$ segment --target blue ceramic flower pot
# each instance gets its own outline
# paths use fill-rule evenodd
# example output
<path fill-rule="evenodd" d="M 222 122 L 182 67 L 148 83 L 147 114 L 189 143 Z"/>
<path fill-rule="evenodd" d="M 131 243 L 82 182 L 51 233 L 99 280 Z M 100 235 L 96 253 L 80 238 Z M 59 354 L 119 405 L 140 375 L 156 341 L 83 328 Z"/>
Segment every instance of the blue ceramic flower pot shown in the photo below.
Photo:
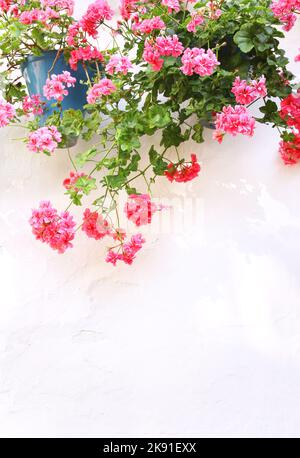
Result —
<path fill-rule="evenodd" d="M 68 88 L 68 96 L 65 96 L 61 104 L 63 111 L 71 109 L 84 111 L 83 107 L 87 102 L 86 98 L 88 86 L 80 83 L 80 81 L 87 82 L 87 76 L 82 65 L 79 62 L 77 71 L 72 70 L 65 60 L 63 53 L 59 56 L 54 65 L 53 64 L 57 55 L 57 50 L 43 52 L 42 56 L 37 56 L 33 55 L 29 56 L 23 64 L 21 70 L 26 83 L 29 95 L 40 94 L 42 99 L 45 103 L 45 112 L 41 119 L 41 124 L 45 124 L 48 117 L 55 111 L 55 107 L 50 106 L 56 102 L 56 100 L 47 100 L 43 94 L 43 87 L 45 84 L 48 77 L 48 71 L 52 68 L 50 74 L 60 74 L 64 71 L 68 71 L 72 76 L 76 78 L 76 83 L 74 87 Z M 68 139 L 66 146 L 73 146 L 76 144 L 77 138 L 73 137 Z M 95 77 L 95 70 L 88 69 L 89 78 Z"/>

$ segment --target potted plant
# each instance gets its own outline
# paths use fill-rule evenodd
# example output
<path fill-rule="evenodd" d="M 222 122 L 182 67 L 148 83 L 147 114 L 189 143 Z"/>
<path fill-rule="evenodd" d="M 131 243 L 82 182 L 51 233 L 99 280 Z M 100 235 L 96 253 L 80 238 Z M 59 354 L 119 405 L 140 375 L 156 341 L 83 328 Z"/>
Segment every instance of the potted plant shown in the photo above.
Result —
<path fill-rule="evenodd" d="M 112 12 L 105 0 L 96 0 L 78 22 L 68 17 L 62 31 L 66 35 L 57 46 L 72 66 L 84 52 L 92 47 L 87 41 L 101 37 L 102 29 L 111 30 L 112 48 L 104 51 L 94 47 L 93 61 L 98 68 L 92 79 L 87 74 L 87 117 L 78 118 L 51 115 L 47 121 L 56 136 L 53 141 L 59 144 L 59 138 L 69 124 L 76 124 L 76 133 L 89 140 L 97 133 L 97 144 L 71 158 L 72 170 L 63 184 L 70 199 L 70 205 L 82 205 L 84 197 L 90 195 L 90 205 L 84 210 L 82 222 L 77 226 L 89 237 L 98 240 L 105 238 L 112 241 L 105 260 L 114 265 L 120 260 L 130 265 L 145 241 L 141 232 L 129 237 L 120 226 L 119 193 L 124 190 L 128 193 L 128 199 L 124 209 L 128 220 L 138 227 L 150 223 L 156 212 L 164 208 L 151 200 L 151 188 L 158 178 L 184 183 L 198 177 L 201 167 L 199 163 L 200 152 L 187 158 L 181 156 L 179 145 L 192 139 L 200 145 L 203 141 L 203 129 L 207 126 L 213 128 L 212 137 L 221 144 L 225 135 L 239 135 L 254 136 L 256 123 L 266 123 L 279 130 L 281 136 L 280 151 L 283 160 L 287 165 L 300 162 L 300 93 L 292 75 L 287 68 L 288 60 L 279 41 L 293 25 L 300 6 L 299 0 L 222 0 L 193 2 L 176 0 L 121 0 L 121 19 L 111 24 Z M 48 201 L 41 203 L 39 208 L 33 211 L 30 223 L 37 239 L 47 243 L 59 252 L 63 252 L 71 245 L 76 232 L 74 220 L 68 210 L 59 214 Z M 28 146 L 34 151 L 47 152 L 55 147 L 48 148 L 49 132 L 38 129 L 29 134 Z M 10 84 L 2 110 L 7 112 L 4 124 L 15 121 L 13 106 L 6 104 L 23 98 L 24 90 L 18 87 L 17 94 L 13 91 L 14 84 Z M 155 134 L 160 134 L 160 149 L 153 144 L 147 152 L 141 149 L 141 137 Z M 253 117 L 251 106 L 256 103 L 262 115 Z M 50 0 L 54 10 L 59 0 Z M 136 188 L 141 178 L 145 187 Z M 44 92 L 52 89 L 51 80 Z M 100 73 L 100 62 L 106 74 Z M 31 121 L 30 129 L 37 128 Z"/>
<path fill-rule="evenodd" d="M 80 133 L 82 125 L 88 85 L 94 77 L 100 75 L 102 55 L 86 38 L 83 31 L 80 43 L 77 39 L 76 47 L 68 33 L 76 22 L 72 16 L 74 4 L 74 0 L 65 0 L 17 1 L 6 0 L 0 3 L 2 12 L 0 20 L 1 76 L 2 92 L 6 101 L 18 105 L 17 116 L 35 114 L 35 122 L 30 121 L 26 126 L 31 130 L 47 125 L 58 127 L 62 138 L 58 143 L 58 147 L 73 146 L 76 142 L 76 138 Z"/>

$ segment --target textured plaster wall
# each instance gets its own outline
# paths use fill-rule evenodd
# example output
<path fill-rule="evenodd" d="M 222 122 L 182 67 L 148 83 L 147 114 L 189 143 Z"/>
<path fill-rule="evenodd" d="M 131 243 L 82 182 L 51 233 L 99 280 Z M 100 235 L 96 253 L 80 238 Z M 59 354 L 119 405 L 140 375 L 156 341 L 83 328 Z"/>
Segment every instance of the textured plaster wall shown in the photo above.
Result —
<path fill-rule="evenodd" d="M 147 235 L 148 243 L 132 267 L 121 266 L 117 269 L 104 263 L 105 244 L 87 239 L 79 233 L 74 248 L 61 257 L 33 239 L 27 222 L 31 208 L 42 199 L 50 199 L 57 208 L 65 208 L 67 202 L 60 183 L 70 170 L 66 151 L 57 151 L 52 158 L 28 152 L 23 144 L 13 139 L 23 135 L 22 129 L 10 128 L 0 130 L 1 158 L 1 226 L 0 389 L 0 436 L 7 436 L 279 436 L 300 435 L 300 361 L 300 272 L 299 268 L 300 250 L 300 167 L 288 168 L 283 166 L 277 155 L 278 134 L 270 128 L 259 126 L 255 138 L 227 138 L 222 147 L 212 142 L 210 130 L 206 132 L 207 142 L 201 146 L 193 144 L 183 147 L 186 154 L 195 151 L 201 159 L 203 170 L 199 179 L 187 185 L 172 185 L 162 179 L 155 190 L 155 197 L 166 196 L 172 200 L 173 210 L 166 211 L 153 233 Z M 299 23 L 284 44 L 292 58 L 299 46 Z M 293 69 L 300 74 L 300 65 L 292 64 Z M 82 11 L 87 2 L 79 2 Z"/>

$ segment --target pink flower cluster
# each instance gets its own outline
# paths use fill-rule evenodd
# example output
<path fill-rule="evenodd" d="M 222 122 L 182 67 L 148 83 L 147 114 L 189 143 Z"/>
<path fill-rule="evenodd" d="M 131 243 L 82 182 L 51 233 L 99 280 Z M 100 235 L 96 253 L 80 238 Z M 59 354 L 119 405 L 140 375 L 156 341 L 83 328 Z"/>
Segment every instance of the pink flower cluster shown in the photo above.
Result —
<path fill-rule="evenodd" d="M 149 19 L 145 19 L 140 22 L 137 22 L 132 25 L 132 29 L 139 32 L 144 34 L 148 34 L 155 30 L 161 30 L 165 29 L 166 26 L 164 22 L 159 16 L 155 16 L 155 17 Z"/>
<path fill-rule="evenodd" d="M 120 243 L 118 250 L 110 248 L 106 257 L 106 262 L 111 263 L 115 266 L 118 261 L 122 261 L 126 264 L 131 265 L 137 253 L 142 247 L 145 242 L 145 240 L 141 234 L 134 234 L 130 240 L 124 243 Z"/>
<path fill-rule="evenodd" d="M 159 209 L 156 204 L 152 202 L 150 196 L 147 194 L 141 194 L 139 195 L 133 194 L 129 196 L 124 209 L 126 215 L 128 219 L 134 223 L 138 227 L 142 225 L 149 224 L 151 223 L 153 214 Z"/>
<path fill-rule="evenodd" d="M 45 96 L 48 100 L 55 99 L 59 102 L 63 101 L 64 96 L 68 96 L 68 91 L 66 88 L 74 87 L 76 82 L 76 78 L 72 77 L 69 71 L 63 71 L 63 73 L 58 75 L 52 74 L 50 79 L 48 78 L 43 88 L 43 92 Z"/>
<path fill-rule="evenodd" d="M 138 0 L 121 0 L 120 5 L 120 11 L 121 15 L 124 20 L 129 20 L 132 14 L 136 11 L 138 2 Z"/>
<path fill-rule="evenodd" d="M 15 115 L 16 114 L 15 109 L 10 103 L 2 100 L 2 102 L 0 99 L 0 127 L 4 127 L 4 126 L 8 125 L 9 121 L 13 119 Z"/>
<path fill-rule="evenodd" d="M 83 218 L 82 231 L 86 233 L 89 238 L 94 238 L 95 240 L 99 240 L 103 238 L 107 235 L 111 235 L 111 228 L 107 220 L 101 215 L 97 212 L 91 212 L 88 208 L 84 212 Z"/>
<path fill-rule="evenodd" d="M 86 12 L 83 16 L 79 23 L 82 30 L 92 37 L 97 39 L 98 34 L 97 30 L 99 26 L 104 20 L 108 20 L 112 19 L 114 13 L 113 11 L 105 0 L 97 0 L 89 6 Z"/>
<path fill-rule="evenodd" d="M 228 133 L 234 136 L 240 134 L 249 136 L 253 136 L 254 132 L 255 124 L 255 119 L 250 115 L 245 106 L 237 105 L 234 108 L 231 105 L 223 107 L 222 113 L 217 113 L 216 126 L 216 131 L 213 138 L 217 139 L 221 144 L 223 137 L 224 133 Z"/>
<path fill-rule="evenodd" d="M 155 45 L 157 50 L 161 56 L 171 56 L 176 58 L 180 56 L 184 50 L 184 48 L 182 44 L 179 40 L 176 34 L 171 36 L 161 37 L 157 37 L 156 41 L 156 45 Z"/>
<path fill-rule="evenodd" d="M 284 30 L 289 31 L 293 27 L 295 23 L 297 18 L 295 13 L 300 13 L 300 0 L 273 0 L 271 7 L 274 14 L 284 25 Z"/>
<path fill-rule="evenodd" d="M 69 64 L 72 69 L 73 70 L 77 70 L 79 60 L 80 61 L 90 61 L 92 60 L 103 61 L 103 57 L 102 53 L 95 48 L 89 45 L 86 45 L 88 46 L 78 48 L 71 51 L 71 55 L 69 60 Z"/>
<path fill-rule="evenodd" d="M 300 62 L 300 53 L 297 55 L 296 54 L 295 61 L 296 62 Z M 298 50 L 300 51 L 300 49 Z"/>
<path fill-rule="evenodd" d="M 145 42 L 145 45 L 143 55 L 144 60 L 149 63 L 154 71 L 159 71 L 163 65 L 163 61 L 162 56 L 168 56 L 179 57 L 182 53 L 184 49 L 183 45 L 178 38 L 176 34 L 171 36 L 163 37 L 157 37 L 157 38 L 154 44 L 152 44 L 148 41 Z"/>
<path fill-rule="evenodd" d="M 87 96 L 87 100 L 89 104 L 93 104 L 97 102 L 97 99 L 101 98 L 104 95 L 109 95 L 115 91 L 116 90 L 116 86 L 112 83 L 112 81 L 106 78 L 104 78 L 98 83 L 94 84 L 90 90 Z"/>
<path fill-rule="evenodd" d="M 201 76 L 209 76 L 213 74 L 217 66 L 221 64 L 218 62 L 217 58 L 213 51 L 209 49 L 206 51 L 201 48 L 194 47 L 193 49 L 187 48 L 184 53 L 181 59 L 183 64 L 180 68 L 182 72 L 186 75 L 190 76 L 195 73 Z"/>
<path fill-rule="evenodd" d="M 172 181 L 181 182 L 187 182 L 192 180 L 198 176 L 201 169 L 200 165 L 195 154 L 191 154 L 191 161 L 182 163 L 181 162 L 176 164 L 172 163 L 168 164 L 168 168 L 165 172 L 165 176 L 167 177 L 169 181 L 174 182 Z"/>
<path fill-rule="evenodd" d="M 124 56 L 122 56 L 112 55 L 108 63 L 105 68 L 106 72 L 112 75 L 115 73 L 121 73 L 125 75 L 127 74 L 129 69 L 133 67 L 128 57 Z"/>
<path fill-rule="evenodd" d="M 194 33 L 197 31 L 197 27 L 200 25 L 204 24 L 205 20 L 205 17 L 212 20 L 216 20 L 222 15 L 222 11 L 218 6 L 218 2 L 213 1 L 209 1 L 206 6 L 206 8 L 201 8 L 201 10 L 196 12 L 192 13 L 190 22 L 187 25 L 187 30 Z"/>
<path fill-rule="evenodd" d="M 38 94 L 34 94 L 30 96 L 25 96 L 24 101 L 23 99 L 22 106 L 23 112 L 27 115 L 31 114 L 35 115 L 39 115 L 43 114 L 43 108 L 45 104 L 41 99 L 41 96 Z"/>
<path fill-rule="evenodd" d="M 171 13 L 172 11 L 179 12 L 180 10 L 180 4 L 179 0 L 162 0 L 161 3 L 163 5 L 167 7 L 168 8 L 168 12 Z"/>
<path fill-rule="evenodd" d="M 60 253 L 64 253 L 66 249 L 73 246 L 71 242 L 74 238 L 75 234 L 74 228 L 76 224 L 75 223 L 72 216 L 67 212 L 63 212 L 59 215 L 56 209 L 54 209 L 49 201 L 41 201 L 38 209 L 33 209 L 31 217 L 29 221 L 36 239 L 48 244 L 52 249 L 56 250 Z"/>
<path fill-rule="evenodd" d="M 286 165 L 294 165 L 300 161 L 300 133 L 294 131 L 293 135 L 293 139 L 289 141 L 281 141 L 280 143 L 280 147 L 279 151 L 282 159 Z"/>
<path fill-rule="evenodd" d="M 281 109 L 279 113 L 281 118 L 285 120 L 288 126 L 297 129 L 300 133 L 300 90 L 295 94 L 291 94 L 287 97 L 281 101 Z"/>
<path fill-rule="evenodd" d="M 42 127 L 30 133 L 28 137 L 28 141 L 27 145 L 29 150 L 35 152 L 43 152 L 48 154 L 52 153 L 60 142 L 62 138 L 60 134 L 55 126 L 45 126 L 47 127 Z"/>
<path fill-rule="evenodd" d="M 264 97 L 267 95 L 266 81 L 265 77 L 262 77 L 258 80 L 253 80 L 249 82 L 245 80 L 241 80 L 240 77 L 236 77 L 233 86 L 232 91 L 235 96 L 237 103 L 243 105 L 247 105 L 251 103 L 255 100 L 259 98 Z"/>
<path fill-rule="evenodd" d="M 20 22 L 26 25 L 32 24 L 32 23 L 36 22 L 40 22 L 44 24 L 46 24 L 48 20 L 52 19 L 56 19 L 59 17 L 59 13 L 53 9 L 46 6 L 45 10 L 36 9 L 36 8 L 27 11 L 23 11 L 20 15 L 19 18 Z"/>
<path fill-rule="evenodd" d="M 73 14 L 74 8 L 74 0 L 41 0 L 41 3 L 43 7 L 47 7 L 56 8 L 60 11 L 62 10 L 66 10 L 66 11 L 70 16 Z"/>
<path fill-rule="evenodd" d="M 119 242 L 117 246 L 109 249 L 106 258 L 106 262 L 111 263 L 115 266 L 118 261 L 122 261 L 127 264 L 132 264 L 136 254 L 142 247 L 142 245 L 145 241 L 140 233 L 132 236 L 127 242 L 126 240 L 126 233 L 121 229 L 113 229 L 106 219 L 96 211 L 92 213 L 88 208 L 84 212 L 83 218 L 82 231 L 85 232 L 88 237 L 96 240 L 100 240 L 106 236 L 112 237 L 115 241 Z M 141 223 L 136 225 L 143 224 Z"/>
<path fill-rule="evenodd" d="M 0 0 L 0 10 L 5 11 L 3 12 L 8 12 L 11 6 L 12 0 Z"/>
<path fill-rule="evenodd" d="M 204 16 L 198 13 L 193 13 L 190 21 L 187 25 L 187 31 L 195 33 L 196 31 L 198 26 L 203 24 L 205 21 Z"/>
<path fill-rule="evenodd" d="M 153 71 L 160 71 L 163 65 L 164 61 L 161 57 L 161 56 L 157 49 L 147 41 L 145 43 L 143 54 L 143 59 L 149 64 L 150 64 Z"/>
<path fill-rule="evenodd" d="M 281 101 L 281 108 L 279 112 L 280 117 L 283 119 L 292 130 L 290 134 L 291 139 L 290 137 L 286 142 L 285 138 L 280 144 L 280 154 L 285 164 L 292 165 L 298 163 L 300 160 L 300 88 L 295 94 L 291 94 L 287 97 Z"/>

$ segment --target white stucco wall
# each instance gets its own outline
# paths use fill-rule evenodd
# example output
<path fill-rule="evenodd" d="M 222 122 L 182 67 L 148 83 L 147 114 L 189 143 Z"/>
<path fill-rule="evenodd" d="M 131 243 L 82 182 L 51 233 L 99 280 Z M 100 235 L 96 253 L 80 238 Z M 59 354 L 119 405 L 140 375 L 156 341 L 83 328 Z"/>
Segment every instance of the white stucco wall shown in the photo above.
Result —
<path fill-rule="evenodd" d="M 300 239 L 300 167 L 288 168 L 281 163 L 277 153 L 278 134 L 268 127 L 258 126 L 255 138 L 227 138 L 221 147 L 210 139 L 211 131 L 206 131 L 207 143 L 184 147 L 185 154 L 196 151 L 203 168 L 200 178 L 187 185 L 171 184 L 162 178 L 155 190 L 155 197 L 168 197 L 178 202 L 173 211 L 173 228 L 156 225 L 163 233 L 149 234 L 147 247 L 142 250 L 133 266 L 114 267 L 103 263 L 104 245 L 79 234 L 73 249 L 60 256 L 34 240 L 27 222 L 31 208 L 42 199 L 50 199 L 57 208 L 65 208 L 67 201 L 60 184 L 70 170 L 66 152 L 58 150 L 52 158 L 28 152 L 23 144 L 12 139 L 22 136 L 22 129 L 10 128 L 0 130 L 1 158 L 0 180 L 1 210 L 0 404 L 0 436 L 100 436 L 104 437 L 165 436 L 300 436 L 300 297 Z M 299 45 L 299 23 L 284 43 L 292 59 Z M 292 69 L 300 75 L 300 64 L 293 63 Z M 193 222 L 182 227 L 183 216 Z M 84 9 L 87 2 L 80 2 L 80 9 Z"/>

